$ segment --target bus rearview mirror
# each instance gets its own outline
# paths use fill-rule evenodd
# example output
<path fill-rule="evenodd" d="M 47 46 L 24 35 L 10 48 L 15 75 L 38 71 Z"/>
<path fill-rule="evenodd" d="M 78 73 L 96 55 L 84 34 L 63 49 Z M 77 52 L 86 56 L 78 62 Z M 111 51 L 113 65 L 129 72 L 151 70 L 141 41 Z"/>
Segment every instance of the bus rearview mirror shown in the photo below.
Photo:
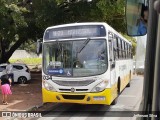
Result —
<path fill-rule="evenodd" d="M 142 36 L 147 34 L 147 29 L 148 13 L 148 6 L 144 6 L 146 5 L 143 3 L 145 1 L 141 2 L 137 2 L 137 0 L 127 0 L 126 9 L 126 14 L 127 30 L 127 34 L 130 36 Z"/>
<path fill-rule="evenodd" d="M 43 40 L 39 39 L 37 41 L 37 47 L 36 52 L 38 56 L 42 51 L 42 41 Z"/>

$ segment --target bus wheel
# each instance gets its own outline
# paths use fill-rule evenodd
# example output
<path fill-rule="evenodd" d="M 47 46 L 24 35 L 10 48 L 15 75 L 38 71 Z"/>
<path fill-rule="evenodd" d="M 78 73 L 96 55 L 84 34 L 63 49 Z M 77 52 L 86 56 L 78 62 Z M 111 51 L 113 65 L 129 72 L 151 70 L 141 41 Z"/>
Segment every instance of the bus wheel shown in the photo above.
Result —
<path fill-rule="evenodd" d="M 118 100 L 118 97 L 120 93 L 120 78 L 118 78 L 117 91 L 117 96 L 113 101 L 111 104 L 112 105 L 116 105 Z"/>
<path fill-rule="evenodd" d="M 116 105 L 118 100 L 118 95 L 117 98 L 115 98 L 111 104 L 112 105 Z"/>
<path fill-rule="evenodd" d="M 130 82 L 129 82 L 126 87 L 130 87 Z"/>
<path fill-rule="evenodd" d="M 121 84 L 120 81 L 120 77 L 118 78 L 117 91 L 118 96 L 120 93 L 120 88 Z"/>
<path fill-rule="evenodd" d="M 129 78 L 130 80 L 126 87 L 130 87 L 131 75 L 131 71 L 130 74 Z"/>
<path fill-rule="evenodd" d="M 112 105 L 116 105 L 118 100 L 119 93 L 117 89 L 117 97 L 115 98 L 111 104 Z"/>

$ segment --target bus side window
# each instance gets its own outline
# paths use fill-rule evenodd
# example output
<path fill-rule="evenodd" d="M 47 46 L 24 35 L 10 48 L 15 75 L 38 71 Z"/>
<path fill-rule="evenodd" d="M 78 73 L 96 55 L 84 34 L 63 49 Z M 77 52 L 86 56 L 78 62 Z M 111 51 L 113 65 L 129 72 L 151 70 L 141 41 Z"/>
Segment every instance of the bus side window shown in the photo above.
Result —
<path fill-rule="evenodd" d="M 119 53 L 119 48 L 118 41 L 118 37 L 116 37 L 116 42 L 117 46 L 116 44 L 117 48 L 117 58 L 119 59 L 120 58 Z"/>
<path fill-rule="evenodd" d="M 128 55 L 127 56 L 129 60 L 129 44 L 127 44 L 127 53 Z"/>
<path fill-rule="evenodd" d="M 127 58 L 126 53 L 126 42 L 124 42 L 124 48 L 125 60 Z"/>
<path fill-rule="evenodd" d="M 128 58 L 130 58 L 130 45 L 128 45 Z"/>
<path fill-rule="evenodd" d="M 110 58 L 110 65 L 111 69 L 115 67 L 115 63 L 114 50 L 114 38 L 113 34 L 109 32 L 108 34 L 109 36 L 108 40 L 109 38 L 109 53 L 110 55 L 109 54 Z"/>
<path fill-rule="evenodd" d="M 119 37 L 118 39 L 118 43 L 119 55 L 120 60 L 122 57 L 121 45 L 121 41 Z"/>
<path fill-rule="evenodd" d="M 117 47 L 118 48 L 117 40 L 115 36 L 114 35 L 113 46 L 113 50 L 114 58 L 115 60 L 119 58 L 118 53 L 119 55 L 118 51 Z"/>
<path fill-rule="evenodd" d="M 133 58 L 132 53 L 132 46 L 130 46 L 130 52 L 131 58 Z"/>
<path fill-rule="evenodd" d="M 128 43 L 126 43 L 126 57 L 128 60 Z"/>
<path fill-rule="evenodd" d="M 125 41 L 123 41 L 123 58 L 126 59 L 125 48 Z"/>
<path fill-rule="evenodd" d="M 124 48 L 124 43 L 123 39 L 121 39 L 122 43 L 122 49 L 123 59 L 125 59 Z"/>
<path fill-rule="evenodd" d="M 129 44 L 129 58 L 131 58 L 131 46 Z"/>
<path fill-rule="evenodd" d="M 123 47 L 123 43 L 122 39 L 120 39 L 121 43 L 121 48 L 122 60 L 124 58 Z"/>
<path fill-rule="evenodd" d="M 128 43 L 126 43 L 126 57 L 128 60 Z"/>

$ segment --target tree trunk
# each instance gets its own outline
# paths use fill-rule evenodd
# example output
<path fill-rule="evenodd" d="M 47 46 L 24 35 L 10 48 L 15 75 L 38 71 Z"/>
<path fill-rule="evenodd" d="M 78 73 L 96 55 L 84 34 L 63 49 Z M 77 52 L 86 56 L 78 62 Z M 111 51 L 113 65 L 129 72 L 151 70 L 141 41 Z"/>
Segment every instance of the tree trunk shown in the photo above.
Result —
<path fill-rule="evenodd" d="M 2 54 L 2 40 L 0 38 L 0 60 L 1 62 Z"/>
<path fill-rule="evenodd" d="M 25 39 L 21 38 L 10 48 L 10 50 L 6 52 L 5 53 L 5 49 L 1 40 L 1 47 L 2 51 L 1 54 L 0 65 L 2 63 L 6 63 L 12 55 L 17 48 L 21 46 L 20 45 L 26 41 Z"/>

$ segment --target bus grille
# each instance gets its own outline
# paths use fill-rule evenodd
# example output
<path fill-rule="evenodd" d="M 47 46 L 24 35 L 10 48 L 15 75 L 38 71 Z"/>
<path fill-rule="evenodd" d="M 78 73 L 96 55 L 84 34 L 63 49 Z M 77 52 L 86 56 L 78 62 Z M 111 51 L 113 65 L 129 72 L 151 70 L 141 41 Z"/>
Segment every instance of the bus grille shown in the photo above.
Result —
<path fill-rule="evenodd" d="M 85 91 L 85 92 L 89 90 L 87 89 L 75 89 L 75 91 L 80 91 L 81 92 Z M 61 91 L 71 92 L 71 89 L 58 89 Z"/>
<path fill-rule="evenodd" d="M 85 95 L 62 95 L 64 99 L 77 100 L 83 100 L 85 97 Z"/>
<path fill-rule="evenodd" d="M 94 82 L 96 80 L 90 80 L 76 81 L 63 81 L 57 80 L 53 80 L 53 82 L 61 86 L 86 86 Z"/>

